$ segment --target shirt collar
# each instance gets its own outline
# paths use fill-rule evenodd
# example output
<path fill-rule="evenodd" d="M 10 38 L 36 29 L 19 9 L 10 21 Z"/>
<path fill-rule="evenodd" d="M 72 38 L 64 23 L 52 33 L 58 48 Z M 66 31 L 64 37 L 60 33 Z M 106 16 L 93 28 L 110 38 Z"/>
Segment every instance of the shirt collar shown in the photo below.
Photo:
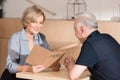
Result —
<path fill-rule="evenodd" d="M 96 36 L 101 33 L 97 30 L 96 30 L 92 32 L 87 38 L 84 42 L 83 44 L 90 38 L 94 36 Z"/>
<path fill-rule="evenodd" d="M 21 32 L 23 40 L 28 40 L 26 34 L 26 33 L 24 29 L 23 28 Z"/>
<path fill-rule="evenodd" d="M 95 36 L 101 33 L 97 30 L 93 31 L 88 37 L 89 38 L 93 36 Z"/>
<path fill-rule="evenodd" d="M 36 35 L 34 35 L 34 38 L 35 40 L 38 40 L 38 35 L 37 34 Z M 39 34 L 39 33 L 38 33 Z"/>

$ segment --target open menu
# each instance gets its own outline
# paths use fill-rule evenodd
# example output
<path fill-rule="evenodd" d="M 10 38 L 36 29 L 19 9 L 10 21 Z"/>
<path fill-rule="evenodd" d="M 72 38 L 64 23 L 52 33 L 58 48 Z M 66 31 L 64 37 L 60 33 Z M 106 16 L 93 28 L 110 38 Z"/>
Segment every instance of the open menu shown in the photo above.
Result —
<path fill-rule="evenodd" d="M 72 48 L 76 46 L 78 46 L 78 44 L 70 44 L 68 45 L 67 45 L 58 49 L 54 50 L 56 51 L 51 51 L 44 48 L 40 46 L 35 45 L 31 51 L 29 55 L 26 60 L 26 62 L 34 66 L 39 65 L 43 65 L 47 68 L 52 67 L 50 66 L 55 65 L 53 64 L 60 60 L 67 50 L 68 49 Z"/>
<path fill-rule="evenodd" d="M 57 51 L 53 52 L 44 48 L 40 46 L 36 46 L 38 45 L 34 46 L 32 50 L 26 60 L 26 62 L 30 64 L 35 66 L 36 65 L 43 65 L 47 68 L 51 66 L 56 62 L 61 59 L 65 52 L 66 51 Z"/>

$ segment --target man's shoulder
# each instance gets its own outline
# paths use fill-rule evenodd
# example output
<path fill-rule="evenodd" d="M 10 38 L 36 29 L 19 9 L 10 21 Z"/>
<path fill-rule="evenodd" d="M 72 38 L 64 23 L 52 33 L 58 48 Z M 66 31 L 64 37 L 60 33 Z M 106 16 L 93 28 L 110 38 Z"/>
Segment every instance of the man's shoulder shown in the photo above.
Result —
<path fill-rule="evenodd" d="M 102 40 L 102 39 L 113 38 L 112 36 L 106 33 L 101 33 L 88 39 L 89 42 L 90 40 L 90 42 Z"/>

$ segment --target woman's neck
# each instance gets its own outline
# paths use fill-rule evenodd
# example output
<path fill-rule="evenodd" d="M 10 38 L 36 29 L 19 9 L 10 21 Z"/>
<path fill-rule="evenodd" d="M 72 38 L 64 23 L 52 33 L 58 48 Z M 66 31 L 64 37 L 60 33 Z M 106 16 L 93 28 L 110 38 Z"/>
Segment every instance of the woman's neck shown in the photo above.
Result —
<path fill-rule="evenodd" d="M 28 40 L 29 50 L 31 51 L 34 45 L 34 35 L 26 31 L 26 33 Z"/>

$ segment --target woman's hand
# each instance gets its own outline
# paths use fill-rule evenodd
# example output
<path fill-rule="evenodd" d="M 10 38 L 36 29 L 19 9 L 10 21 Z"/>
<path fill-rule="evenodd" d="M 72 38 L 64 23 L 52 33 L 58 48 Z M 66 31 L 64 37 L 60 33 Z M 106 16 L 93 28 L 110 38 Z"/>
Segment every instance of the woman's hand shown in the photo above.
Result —
<path fill-rule="evenodd" d="M 24 65 L 19 65 L 17 69 L 18 69 L 19 72 L 25 72 L 32 71 L 32 66 L 25 65 L 23 66 Z"/>
<path fill-rule="evenodd" d="M 40 72 L 44 69 L 46 68 L 42 65 L 37 65 L 39 66 L 33 66 L 32 69 L 33 72 L 36 73 Z"/>

